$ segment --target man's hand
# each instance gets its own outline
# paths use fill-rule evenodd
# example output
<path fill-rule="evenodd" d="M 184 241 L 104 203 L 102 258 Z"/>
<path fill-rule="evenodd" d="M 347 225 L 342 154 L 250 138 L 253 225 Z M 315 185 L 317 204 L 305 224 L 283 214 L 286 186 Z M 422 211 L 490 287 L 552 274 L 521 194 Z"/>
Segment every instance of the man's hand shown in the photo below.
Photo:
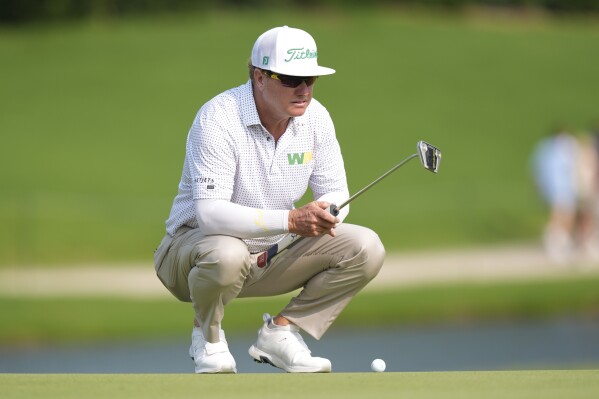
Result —
<path fill-rule="evenodd" d="M 323 201 L 314 201 L 300 208 L 294 209 L 289 212 L 288 227 L 289 232 L 297 234 L 306 237 L 313 237 L 328 234 L 334 237 L 336 233 L 334 229 L 336 225 L 340 220 L 327 211 L 331 204 Z"/>

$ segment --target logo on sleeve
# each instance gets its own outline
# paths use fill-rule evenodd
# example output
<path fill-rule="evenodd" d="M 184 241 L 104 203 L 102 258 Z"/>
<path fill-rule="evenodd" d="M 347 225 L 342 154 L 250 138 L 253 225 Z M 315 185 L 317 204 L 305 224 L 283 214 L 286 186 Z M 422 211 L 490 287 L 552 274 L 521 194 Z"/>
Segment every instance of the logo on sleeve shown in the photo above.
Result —
<path fill-rule="evenodd" d="M 211 190 L 215 189 L 214 180 L 213 178 L 196 177 L 193 181 L 197 184 L 206 185 L 206 188 L 210 190 Z"/>

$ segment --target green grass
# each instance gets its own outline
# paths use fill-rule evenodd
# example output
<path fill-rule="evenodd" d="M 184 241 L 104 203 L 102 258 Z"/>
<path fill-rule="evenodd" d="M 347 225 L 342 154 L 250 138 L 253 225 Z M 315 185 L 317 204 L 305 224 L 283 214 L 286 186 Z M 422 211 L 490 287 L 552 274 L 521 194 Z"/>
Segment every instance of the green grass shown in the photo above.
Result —
<path fill-rule="evenodd" d="M 576 371 L 542 371 L 387 373 L 293 374 L 196 375 L 25 375 L 0 375 L 0 384 L 3 388 L 3 397 L 10 399 L 41 397 L 48 399 L 79 399 L 83 397 L 90 399 L 104 398 L 117 399 L 188 398 L 207 397 L 225 399 L 242 397 L 246 399 L 263 398 L 267 395 L 289 398 L 361 399 L 365 397 L 384 398 L 439 399 L 478 399 L 503 398 L 522 399 L 526 398 L 569 399 L 596 398 L 599 394 L 599 370 L 580 370 Z"/>
<path fill-rule="evenodd" d="M 398 326 L 402 325 L 483 320 L 537 319 L 564 315 L 589 316 L 596 315 L 599 310 L 599 277 L 581 280 L 495 283 L 491 284 L 466 284 L 400 289 L 360 293 L 350 304 L 334 324 L 333 329 Z M 0 343 L 7 345 L 40 345 L 52 343 L 78 343 L 91 341 L 187 337 L 193 315 L 190 305 L 171 300 L 141 300 L 110 298 L 0 298 Z M 228 304 L 223 326 L 230 336 L 252 332 L 260 325 L 262 312 L 277 313 L 287 302 L 289 297 L 281 296 L 267 299 L 240 299 Z"/>
<path fill-rule="evenodd" d="M 19 28 L 0 27 L 1 112 L 0 123 L 0 265 L 65 263 L 149 259 L 161 236 L 181 172 L 186 134 L 197 109 L 215 94 L 246 81 L 245 64 L 255 37 L 272 26 L 286 24 L 310 30 L 319 44 L 320 63 L 337 68 L 338 74 L 319 80 L 314 95 L 328 107 L 334 119 L 347 166 L 350 189 L 353 193 L 413 151 L 416 141 L 424 138 L 442 149 L 444 156 L 439 175 L 432 175 L 411 164 L 353 204 L 349 221 L 370 226 L 379 232 L 388 249 L 438 247 L 530 239 L 538 234 L 543 218 L 526 165 L 533 144 L 556 123 L 565 123 L 577 130 L 587 129 L 598 117 L 599 90 L 599 30 L 592 19 L 496 19 L 472 15 L 408 13 L 392 9 L 379 10 L 280 11 L 200 13 L 176 17 L 129 19 Z"/>

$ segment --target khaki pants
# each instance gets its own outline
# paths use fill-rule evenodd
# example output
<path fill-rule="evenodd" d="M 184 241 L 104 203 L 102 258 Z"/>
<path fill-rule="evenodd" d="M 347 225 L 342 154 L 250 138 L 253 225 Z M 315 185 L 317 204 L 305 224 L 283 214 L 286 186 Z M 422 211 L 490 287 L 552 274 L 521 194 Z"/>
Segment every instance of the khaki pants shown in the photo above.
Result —
<path fill-rule="evenodd" d="M 279 313 L 319 340 L 356 293 L 378 274 L 384 260 L 385 250 L 377 234 L 371 230 L 357 225 L 341 224 L 336 229 L 337 237 L 323 236 L 303 239 L 297 245 L 277 256 L 267 267 L 259 268 L 256 261 L 258 254 L 250 254 L 244 242 L 237 238 L 219 235 L 205 236 L 198 230 L 182 226 L 173 237 L 166 235 L 155 253 L 154 258 L 157 275 L 168 290 L 181 301 L 192 302 L 196 319 L 200 322 L 205 338 L 211 342 L 218 342 L 220 324 L 224 316 L 224 308 L 233 298 L 272 296 L 291 292 L 299 288 L 304 289 Z"/>

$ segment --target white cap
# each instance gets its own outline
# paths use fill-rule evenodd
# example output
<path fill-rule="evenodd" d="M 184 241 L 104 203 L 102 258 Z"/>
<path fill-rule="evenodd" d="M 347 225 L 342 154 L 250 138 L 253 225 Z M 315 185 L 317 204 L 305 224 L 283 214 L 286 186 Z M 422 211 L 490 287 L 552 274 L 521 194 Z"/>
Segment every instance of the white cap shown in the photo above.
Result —
<path fill-rule="evenodd" d="M 252 65 L 256 67 L 285 75 L 306 77 L 328 75 L 335 73 L 335 69 L 319 66 L 317 62 L 317 58 L 318 54 L 316 44 L 311 35 L 302 30 L 284 26 L 274 28 L 262 34 L 256 41 L 252 50 L 251 59 Z"/>

